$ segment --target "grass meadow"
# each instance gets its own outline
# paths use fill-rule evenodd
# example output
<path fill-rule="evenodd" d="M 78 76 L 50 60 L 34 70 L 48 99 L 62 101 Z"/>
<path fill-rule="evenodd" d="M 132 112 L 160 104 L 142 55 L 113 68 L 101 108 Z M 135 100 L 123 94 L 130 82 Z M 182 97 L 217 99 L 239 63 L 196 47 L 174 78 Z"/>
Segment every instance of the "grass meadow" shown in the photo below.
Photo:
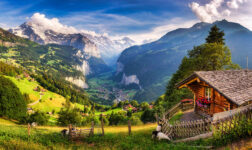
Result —
<path fill-rule="evenodd" d="M 128 126 L 111 126 L 105 127 L 105 136 L 100 135 L 101 131 L 98 125 L 95 129 L 95 135 L 91 137 L 86 138 L 82 140 L 73 142 L 68 141 L 68 139 L 63 137 L 60 132 L 64 127 L 39 126 L 31 129 L 31 134 L 28 138 L 27 126 L 23 125 L 18 125 L 13 122 L 4 119 L 0 119 L 0 149 L 8 149 L 29 150 L 58 149 L 73 149 L 80 150 L 91 149 L 95 150 L 104 149 L 119 149 L 126 150 L 133 149 L 144 150 L 155 149 L 159 150 L 168 149 L 198 149 L 193 146 L 189 146 L 184 143 L 175 144 L 168 141 L 159 141 L 151 139 L 151 133 L 155 128 L 157 124 L 149 124 L 138 126 L 132 126 L 132 133 L 129 137 L 128 132 Z M 89 128 L 87 127 L 81 127 L 84 128 Z"/>

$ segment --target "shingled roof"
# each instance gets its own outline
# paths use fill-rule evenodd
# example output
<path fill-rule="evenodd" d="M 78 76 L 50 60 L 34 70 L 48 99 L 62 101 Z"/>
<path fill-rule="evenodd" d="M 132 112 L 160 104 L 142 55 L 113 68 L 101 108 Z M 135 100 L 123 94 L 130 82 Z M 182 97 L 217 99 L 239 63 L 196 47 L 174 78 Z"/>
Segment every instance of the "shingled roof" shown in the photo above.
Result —
<path fill-rule="evenodd" d="M 178 87 L 184 84 L 194 77 L 198 77 L 201 80 L 205 82 L 210 86 L 212 87 L 225 97 L 238 105 L 241 105 L 252 100 L 252 70 L 227 70 L 225 71 L 197 71 L 189 77 L 177 84 Z"/>

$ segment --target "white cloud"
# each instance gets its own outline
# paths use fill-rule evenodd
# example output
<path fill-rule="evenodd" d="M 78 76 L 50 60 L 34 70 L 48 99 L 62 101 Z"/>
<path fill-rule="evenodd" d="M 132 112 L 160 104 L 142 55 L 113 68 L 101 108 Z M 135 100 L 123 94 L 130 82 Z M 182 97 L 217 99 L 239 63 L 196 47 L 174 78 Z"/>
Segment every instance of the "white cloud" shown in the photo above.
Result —
<path fill-rule="evenodd" d="M 207 22 L 213 22 L 217 20 L 226 19 L 233 22 L 239 23 L 249 29 L 252 30 L 252 17 L 251 19 L 252 13 L 252 1 L 244 0 L 210 0 L 210 2 L 205 4 L 200 5 L 199 3 L 195 2 L 190 3 L 189 6 L 191 9 L 193 11 L 200 21 Z"/>
<path fill-rule="evenodd" d="M 225 1 L 223 0 L 213 0 L 208 3 L 204 5 L 200 5 L 200 4 L 196 2 L 192 2 L 189 6 L 199 19 L 204 22 L 211 22 L 215 20 L 213 19 L 219 18 L 217 17 L 221 14 L 220 13 L 218 9 L 222 4 Z"/>
<path fill-rule="evenodd" d="M 243 3 L 248 1 L 246 0 L 230 0 L 232 1 L 228 1 L 227 4 L 228 7 L 234 9 L 238 9 L 240 4 L 244 4 Z"/>
<path fill-rule="evenodd" d="M 36 33 L 38 33 L 43 38 L 45 37 L 44 32 L 47 30 L 52 30 L 59 33 L 67 34 L 82 33 L 89 34 L 95 36 L 100 36 L 102 35 L 95 33 L 97 32 L 87 30 L 85 29 L 78 30 L 74 27 L 72 26 L 68 26 L 61 23 L 60 22 L 58 18 L 51 18 L 51 19 L 46 17 L 45 14 L 38 13 L 34 13 L 32 17 L 29 18 L 25 18 L 28 20 L 27 23 L 32 26 Z M 104 33 L 103 36 L 105 36 L 108 34 Z"/>
<path fill-rule="evenodd" d="M 59 33 L 76 33 L 77 31 L 74 27 L 68 26 L 61 24 L 57 18 L 48 19 L 44 14 L 36 13 L 29 19 L 28 19 L 27 23 L 33 27 L 36 31 L 37 32 L 44 33 L 45 30 L 52 30 Z"/>

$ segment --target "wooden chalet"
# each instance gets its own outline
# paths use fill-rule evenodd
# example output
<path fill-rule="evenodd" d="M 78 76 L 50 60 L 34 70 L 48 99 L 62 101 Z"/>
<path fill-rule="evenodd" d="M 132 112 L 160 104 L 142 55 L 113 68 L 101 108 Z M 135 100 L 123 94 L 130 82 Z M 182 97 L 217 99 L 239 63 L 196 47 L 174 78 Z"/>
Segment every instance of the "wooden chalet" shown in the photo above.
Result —
<path fill-rule="evenodd" d="M 231 110 L 240 106 L 246 105 L 252 103 L 252 70 L 227 70 L 225 71 L 197 71 L 193 73 L 193 74 L 176 85 L 178 89 L 179 88 L 188 87 L 194 94 L 194 108 L 197 113 L 209 116 L 211 116 L 216 113 Z"/>

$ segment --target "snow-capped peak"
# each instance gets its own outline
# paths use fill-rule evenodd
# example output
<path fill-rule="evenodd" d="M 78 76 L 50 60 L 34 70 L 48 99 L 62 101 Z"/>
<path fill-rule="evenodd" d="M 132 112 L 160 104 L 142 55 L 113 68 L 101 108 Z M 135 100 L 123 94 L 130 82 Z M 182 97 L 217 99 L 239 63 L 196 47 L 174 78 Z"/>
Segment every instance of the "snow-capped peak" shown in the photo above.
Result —
<path fill-rule="evenodd" d="M 45 44 L 52 43 L 64 45 L 69 45 L 82 50 L 91 56 L 98 57 L 102 57 L 104 61 L 108 64 L 115 64 L 116 60 L 122 51 L 126 48 L 131 46 L 136 43 L 128 37 L 110 37 L 107 33 L 101 34 L 95 33 L 97 32 L 81 29 L 83 30 L 77 30 L 76 28 L 62 24 L 57 18 L 47 18 L 44 14 L 36 13 L 31 17 L 29 18 L 27 22 L 23 24 L 18 27 L 10 29 L 9 31 L 19 36 L 24 37 L 41 44 Z"/>
<path fill-rule="evenodd" d="M 61 24 L 57 18 L 51 18 L 53 19 L 46 18 L 44 14 L 36 13 L 25 23 L 30 26 L 31 26 L 35 33 L 41 37 L 41 38 L 45 40 L 46 39 L 45 32 L 45 31 L 50 30 L 51 30 L 58 33 L 69 34 L 78 33 L 78 31 L 73 27 Z"/>

